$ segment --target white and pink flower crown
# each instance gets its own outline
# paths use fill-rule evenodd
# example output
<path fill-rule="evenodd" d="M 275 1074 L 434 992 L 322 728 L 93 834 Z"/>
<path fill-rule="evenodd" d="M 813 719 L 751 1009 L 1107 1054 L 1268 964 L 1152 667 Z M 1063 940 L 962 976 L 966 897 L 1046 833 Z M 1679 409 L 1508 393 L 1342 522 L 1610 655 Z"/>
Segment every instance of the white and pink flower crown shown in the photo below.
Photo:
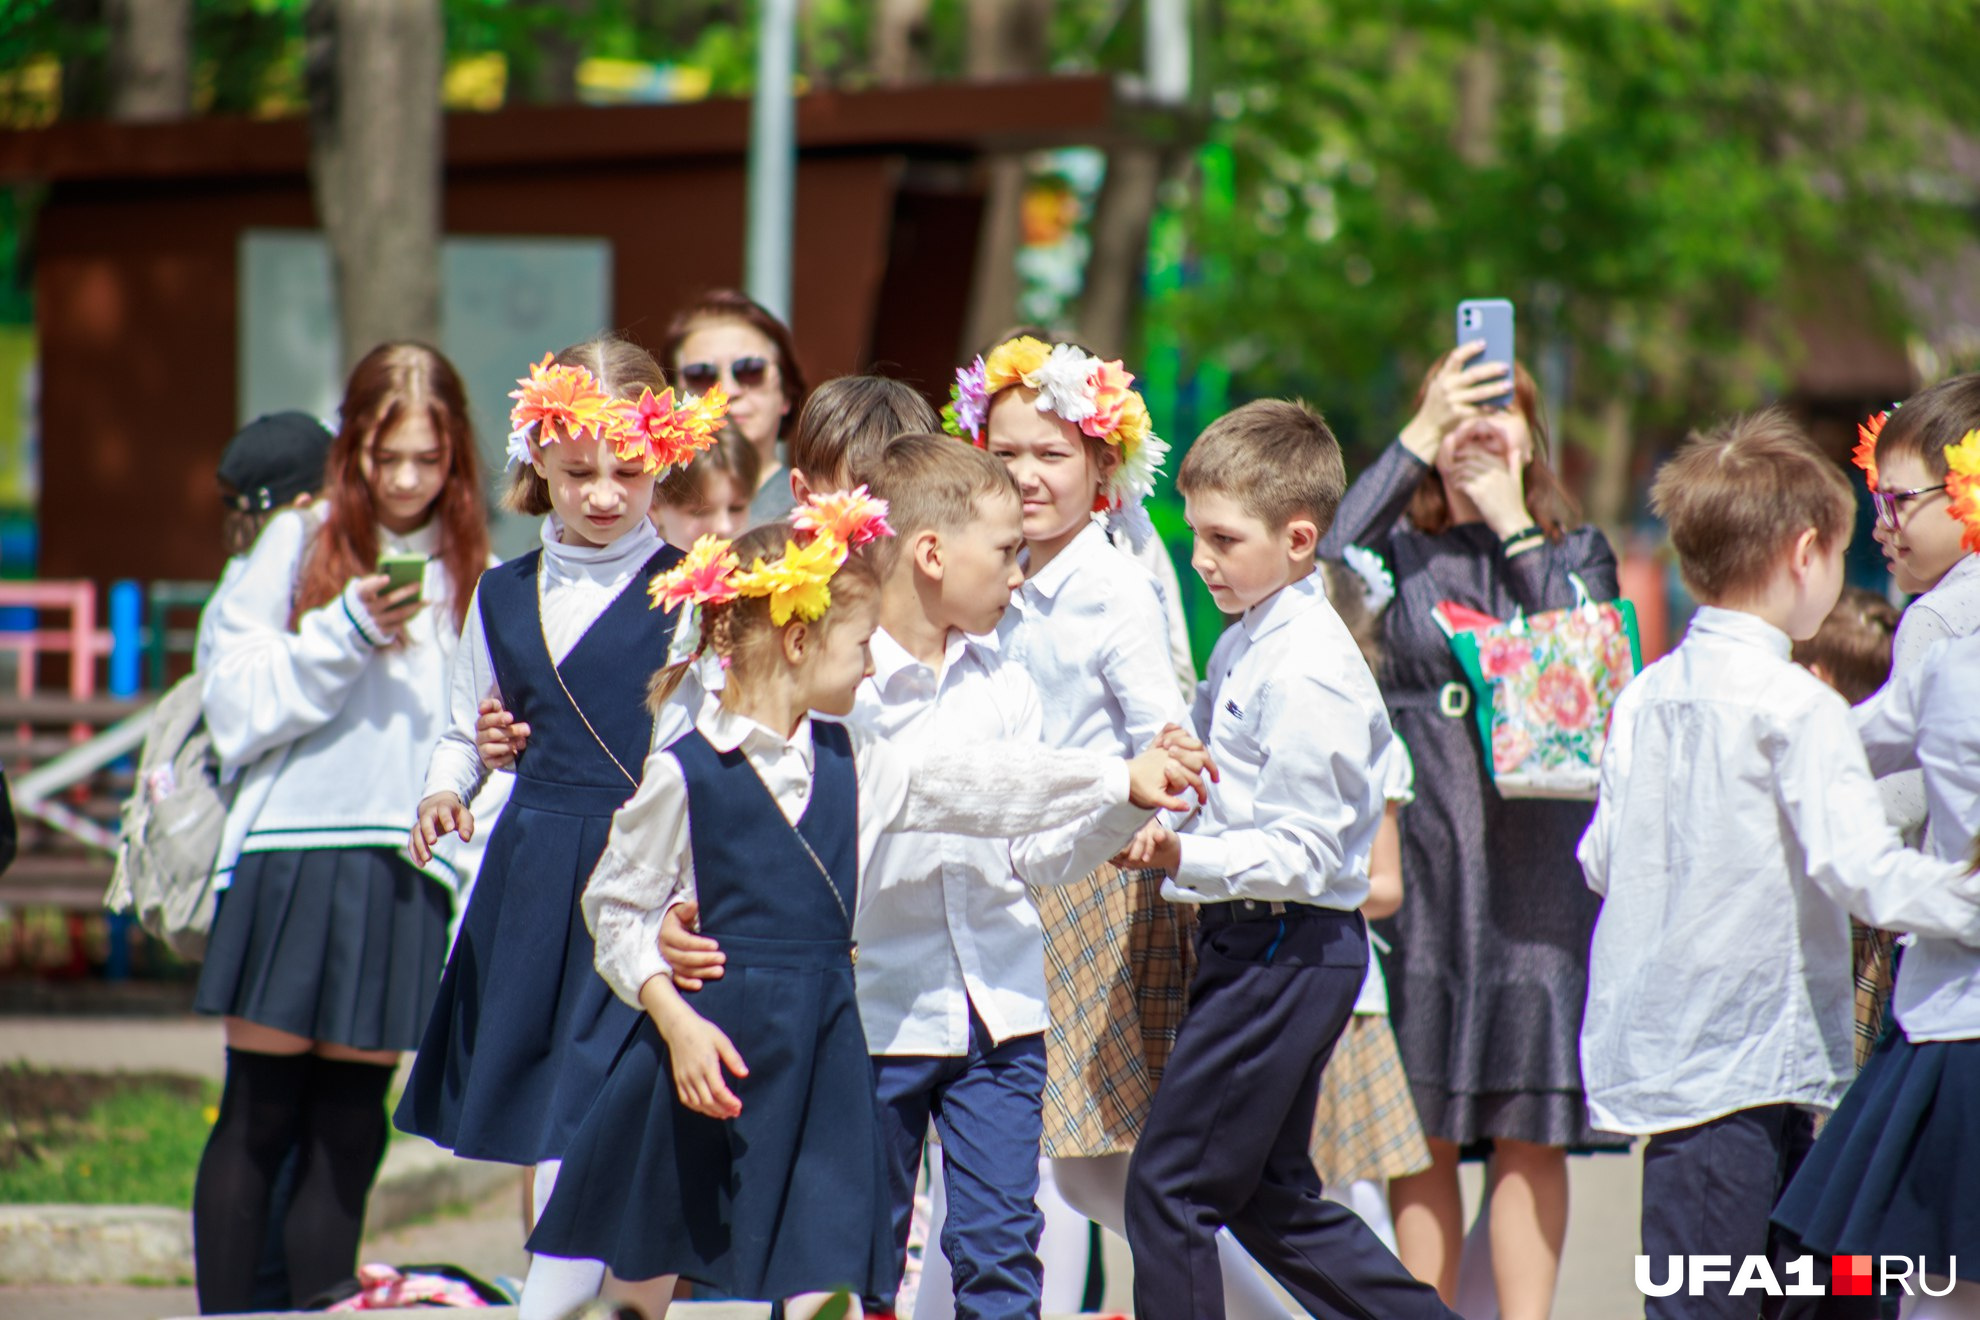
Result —
<path fill-rule="evenodd" d="M 728 398 L 719 384 L 698 398 L 683 396 L 678 403 L 670 386 L 656 396 L 644 386 L 637 401 L 612 398 L 588 369 L 579 365 L 556 365 L 553 354 L 547 353 L 509 395 L 514 401 L 507 455 L 509 465 L 532 462 L 531 439 L 540 447 L 586 432 L 607 441 L 621 461 L 641 460 L 644 472 L 655 473 L 686 462 L 714 445 L 717 433 L 726 423 Z"/>
<path fill-rule="evenodd" d="M 1021 385 L 1038 391 L 1036 408 L 1077 426 L 1082 434 L 1116 447 L 1122 459 L 1096 504 L 1096 512 L 1138 504 L 1151 494 L 1169 447 L 1153 430 L 1146 402 L 1132 386 L 1134 378 L 1120 361 L 1103 361 L 1070 344 L 1047 345 L 1034 337 L 1024 336 L 1006 341 L 958 372 L 949 404 L 942 410 L 945 431 L 984 446 L 990 402 L 1000 390 Z"/>

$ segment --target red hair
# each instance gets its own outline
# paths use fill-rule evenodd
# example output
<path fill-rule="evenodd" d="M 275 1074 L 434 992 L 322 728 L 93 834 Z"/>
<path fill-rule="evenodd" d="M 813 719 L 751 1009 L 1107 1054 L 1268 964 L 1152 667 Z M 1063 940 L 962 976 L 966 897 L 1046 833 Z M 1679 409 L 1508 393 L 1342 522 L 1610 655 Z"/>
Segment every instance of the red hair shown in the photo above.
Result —
<path fill-rule="evenodd" d="M 1514 404 L 1526 419 L 1532 442 L 1532 453 L 1522 472 L 1525 504 L 1530 517 L 1549 539 L 1558 540 L 1579 514 L 1548 463 L 1548 432 L 1536 382 L 1524 366 L 1514 363 Z M 1427 534 L 1440 534 L 1453 524 L 1441 473 L 1433 465 L 1413 495 L 1406 513 L 1416 529 Z M 1432 381 L 1451 355 L 1447 353 L 1439 357 L 1427 371 L 1415 395 L 1411 411 L 1420 409 Z"/>
<path fill-rule="evenodd" d="M 374 574 L 379 552 L 378 526 L 372 490 L 363 468 L 366 453 L 415 409 L 425 409 L 435 434 L 445 439 L 448 469 L 433 509 L 439 524 L 439 556 L 447 573 L 456 629 L 464 625 L 473 586 L 488 563 L 489 543 L 480 469 L 462 381 L 446 357 L 427 345 L 407 342 L 382 344 L 369 352 L 352 371 L 342 405 L 341 426 L 328 455 L 323 489 L 328 508 L 323 526 L 307 551 L 297 589 L 291 628 L 303 613 L 334 601 L 352 578 Z"/>

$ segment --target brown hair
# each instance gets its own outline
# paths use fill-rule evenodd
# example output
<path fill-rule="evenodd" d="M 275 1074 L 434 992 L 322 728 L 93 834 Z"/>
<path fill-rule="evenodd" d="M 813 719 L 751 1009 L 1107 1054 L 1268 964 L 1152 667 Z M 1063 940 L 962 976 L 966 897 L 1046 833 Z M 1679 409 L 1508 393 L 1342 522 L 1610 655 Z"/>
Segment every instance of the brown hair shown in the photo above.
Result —
<path fill-rule="evenodd" d="M 302 495 L 272 510 L 245 511 L 229 507 L 222 509 L 221 537 L 224 553 L 231 557 L 241 555 L 251 551 L 265 525 L 276 513 L 295 508 Z"/>
<path fill-rule="evenodd" d="M 1020 499 L 1018 484 L 1006 465 L 966 442 L 930 431 L 897 436 L 860 473 L 874 495 L 889 502 L 888 520 L 896 534 L 877 543 L 882 573 L 891 572 L 900 549 L 922 531 L 952 532 L 965 526 L 975 517 L 977 501 L 1000 494 Z"/>
<path fill-rule="evenodd" d="M 1230 497 L 1276 532 L 1301 515 L 1312 518 L 1322 536 L 1331 526 L 1346 489 L 1345 468 L 1340 446 L 1323 417 L 1303 402 L 1259 399 L 1231 411 L 1212 422 L 1190 447 L 1177 473 L 1176 487 L 1179 493 L 1216 492 Z"/>
<path fill-rule="evenodd" d="M 644 348 L 610 334 L 564 348 L 555 356 L 554 365 L 583 367 L 593 375 L 602 391 L 609 396 L 630 401 L 637 400 L 643 388 L 657 393 L 666 388 L 666 378 L 655 359 Z M 530 462 L 513 465 L 501 501 L 503 507 L 525 516 L 542 516 L 553 511 L 547 482 Z"/>
<path fill-rule="evenodd" d="M 690 463 L 669 469 L 659 480 L 656 497 L 662 504 L 676 508 L 695 505 L 704 497 L 710 475 L 720 473 L 731 477 L 746 501 L 757 488 L 761 461 L 756 449 L 737 433 L 729 432 L 719 436 L 714 446 L 695 457 Z"/>
<path fill-rule="evenodd" d="M 480 468 L 463 386 L 452 364 L 437 350 L 418 342 L 385 343 L 368 352 L 352 371 L 342 404 L 340 429 L 325 461 L 324 491 L 329 506 L 322 525 L 306 553 L 299 576 L 290 626 L 294 629 L 303 614 L 337 599 L 352 578 L 374 574 L 379 551 L 378 525 L 371 486 L 362 469 L 367 450 L 392 433 L 409 412 L 424 408 L 435 432 L 446 444 L 448 470 L 433 509 L 439 528 L 439 555 L 449 579 L 455 628 L 464 625 L 474 584 L 487 564 L 489 546 Z"/>
<path fill-rule="evenodd" d="M 1515 405 L 1525 418 L 1532 441 L 1532 453 L 1521 474 L 1527 512 L 1548 538 L 1558 540 L 1567 526 L 1578 517 L 1578 510 L 1559 482 L 1549 463 L 1549 434 L 1536 382 L 1524 366 L 1515 362 L 1513 372 Z M 1432 536 L 1448 529 L 1453 523 L 1442 475 L 1433 466 L 1415 491 L 1406 512 L 1414 528 Z M 1421 408 L 1431 383 L 1451 355 L 1447 352 L 1432 364 L 1416 391 L 1411 411 Z"/>
<path fill-rule="evenodd" d="M 768 597 L 739 596 L 728 602 L 702 607 L 703 647 L 728 663 L 731 679 L 762 664 L 782 631 L 798 622 L 795 617 L 781 628 L 773 622 Z M 821 632 L 829 630 L 847 607 L 877 597 L 881 583 L 876 568 L 863 551 L 852 551 L 830 580 L 830 603 L 825 613 L 809 625 Z M 791 529 L 781 522 L 755 527 L 731 543 L 731 549 L 745 570 L 760 559 L 773 562 L 785 553 Z M 657 713 L 683 682 L 692 660 L 669 665 L 654 674 L 648 689 L 648 708 Z"/>
<path fill-rule="evenodd" d="M 1891 411 L 1876 441 L 1876 455 L 1880 464 L 1893 457 L 1910 456 L 1922 463 L 1935 482 L 1945 480 L 1949 471 L 1944 449 L 1959 443 L 1968 431 L 1980 427 L 1980 372 L 1954 377 L 1921 391 Z"/>
<path fill-rule="evenodd" d="M 1881 688 L 1889 678 L 1893 662 L 1893 642 L 1901 611 L 1881 595 L 1862 588 L 1848 587 L 1812 638 L 1794 643 L 1791 656 L 1795 662 L 1808 667 L 1820 666 L 1831 685 L 1852 705 L 1857 704 Z"/>
<path fill-rule="evenodd" d="M 1378 670 L 1380 658 L 1380 611 L 1369 609 L 1367 583 L 1351 566 L 1339 559 L 1320 559 L 1318 566 L 1326 596 L 1354 639 L 1372 673 Z"/>
<path fill-rule="evenodd" d="M 779 435 L 787 434 L 807 394 L 806 382 L 798 361 L 793 337 L 786 324 L 739 290 L 716 289 L 704 292 L 679 311 L 671 321 L 658 357 L 678 386 L 679 354 L 683 342 L 693 331 L 711 323 L 734 321 L 747 325 L 773 342 L 781 391 L 789 407 L 780 422 Z"/>
<path fill-rule="evenodd" d="M 924 397 L 907 384 L 875 374 L 834 378 L 820 384 L 803 404 L 789 447 L 789 466 L 816 485 L 843 474 L 862 473 L 893 438 L 906 434 L 938 431 L 939 419 Z"/>
<path fill-rule="evenodd" d="M 1812 527 L 1824 549 L 1851 536 L 1856 506 L 1854 493 L 1838 465 L 1820 452 L 1786 411 L 1776 407 L 1735 418 L 1703 436 L 1695 433 L 1682 450 L 1659 470 L 1650 493 L 1651 511 L 1667 525 L 1685 583 L 1702 602 L 1713 603 L 1763 587 L 1797 537 Z"/>

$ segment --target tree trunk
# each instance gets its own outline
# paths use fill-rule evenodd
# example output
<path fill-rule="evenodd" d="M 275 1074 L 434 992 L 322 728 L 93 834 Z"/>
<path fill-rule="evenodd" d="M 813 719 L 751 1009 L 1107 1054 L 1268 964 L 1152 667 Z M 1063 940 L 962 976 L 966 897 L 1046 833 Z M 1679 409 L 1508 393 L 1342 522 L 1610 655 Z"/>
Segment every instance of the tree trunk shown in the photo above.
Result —
<path fill-rule="evenodd" d="M 1605 399 L 1599 414 L 1600 447 L 1589 495 L 1588 513 L 1591 521 L 1603 530 L 1613 545 L 1624 546 L 1625 520 L 1632 486 L 1634 447 L 1629 404 L 1616 392 Z"/>
<path fill-rule="evenodd" d="M 442 120 L 441 116 L 442 20 L 439 0 L 311 0 L 306 12 L 307 70 L 311 109 L 311 173 L 317 208 L 329 244 L 343 358 L 346 370 L 380 341 L 411 339 L 433 342 L 438 338 Z"/>
<path fill-rule="evenodd" d="M 1121 356 L 1127 351 L 1133 310 L 1144 272 L 1150 225 L 1163 172 L 1162 151 L 1152 146 L 1119 147 L 1109 153 L 1106 172 L 1091 226 L 1091 246 L 1077 324 L 1082 342 L 1103 357 Z"/>
<path fill-rule="evenodd" d="M 131 121 L 174 120 L 191 114 L 192 0 L 107 0 L 105 11 L 111 91 L 110 112 L 114 118 Z"/>
<path fill-rule="evenodd" d="M 929 75 L 928 53 L 930 0 L 877 0 L 874 19 L 873 72 L 875 82 L 884 87 L 928 80 Z"/>
<path fill-rule="evenodd" d="M 1481 20 L 1477 28 L 1475 45 L 1465 54 L 1459 66 L 1457 81 L 1457 120 L 1454 126 L 1454 147 L 1460 159 L 1468 166 L 1479 168 L 1492 164 L 1497 157 L 1496 124 L 1501 81 L 1499 48 L 1491 25 Z"/>
<path fill-rule="evenodd" d="M 540 7 L 559 11 L 558 21 L 535 29 L 531 35 L 532 49 L 512 54 L 504 101 L 510 104 L 568 104 L 578 100 L 578 70 L 584 50 L 579 25 L 591 6 L 588 0 L 538 0 Z"/>
<path fill-rule="evenodd" d="M 1017 321 L 1018 282 L 1015 259 L 1021 235 L 1026 168 L 1023 153 L 995 153 L 985 158 L 986 195 L 961 356 L 967 358 Z M 975 80 L 1021 77 L 1043 72 L 1047 62 L 1052 0 L 970 0 L 966 76 Z"/>

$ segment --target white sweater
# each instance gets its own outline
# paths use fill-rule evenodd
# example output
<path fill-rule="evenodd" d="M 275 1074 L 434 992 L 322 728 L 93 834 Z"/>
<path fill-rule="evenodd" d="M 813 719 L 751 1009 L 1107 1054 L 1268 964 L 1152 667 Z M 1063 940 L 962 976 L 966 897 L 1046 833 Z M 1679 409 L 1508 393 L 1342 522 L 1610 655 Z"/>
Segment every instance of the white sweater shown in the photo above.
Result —
<path fill-rule="evenodd" d="M 219 883 L 225 885 L 242 853 L 330 848 L 387 847 L 404 853 L 429 754 L 446 723 L 449 664 L 458 641 L 445 568 L 430 557 L 423 584 L 427 606 L 405 627 L 405 645 L 386 647 L 350 585 L 340 597 L 305 614 L 293 632 L 287 624 L 305 551 L 325 520 L 327 504 L 271 518 L 251 553 L 238 581 L 220 603 L 202 706 L 225 779 L 243 777 L 217 860 Z M 406 538 L 379 531 L 384 552 L 434 554 L 439 532 L 430 524 Z M 450 888 L 456 882 L 452 864 L 438 858 L 425 870 Z"/>

